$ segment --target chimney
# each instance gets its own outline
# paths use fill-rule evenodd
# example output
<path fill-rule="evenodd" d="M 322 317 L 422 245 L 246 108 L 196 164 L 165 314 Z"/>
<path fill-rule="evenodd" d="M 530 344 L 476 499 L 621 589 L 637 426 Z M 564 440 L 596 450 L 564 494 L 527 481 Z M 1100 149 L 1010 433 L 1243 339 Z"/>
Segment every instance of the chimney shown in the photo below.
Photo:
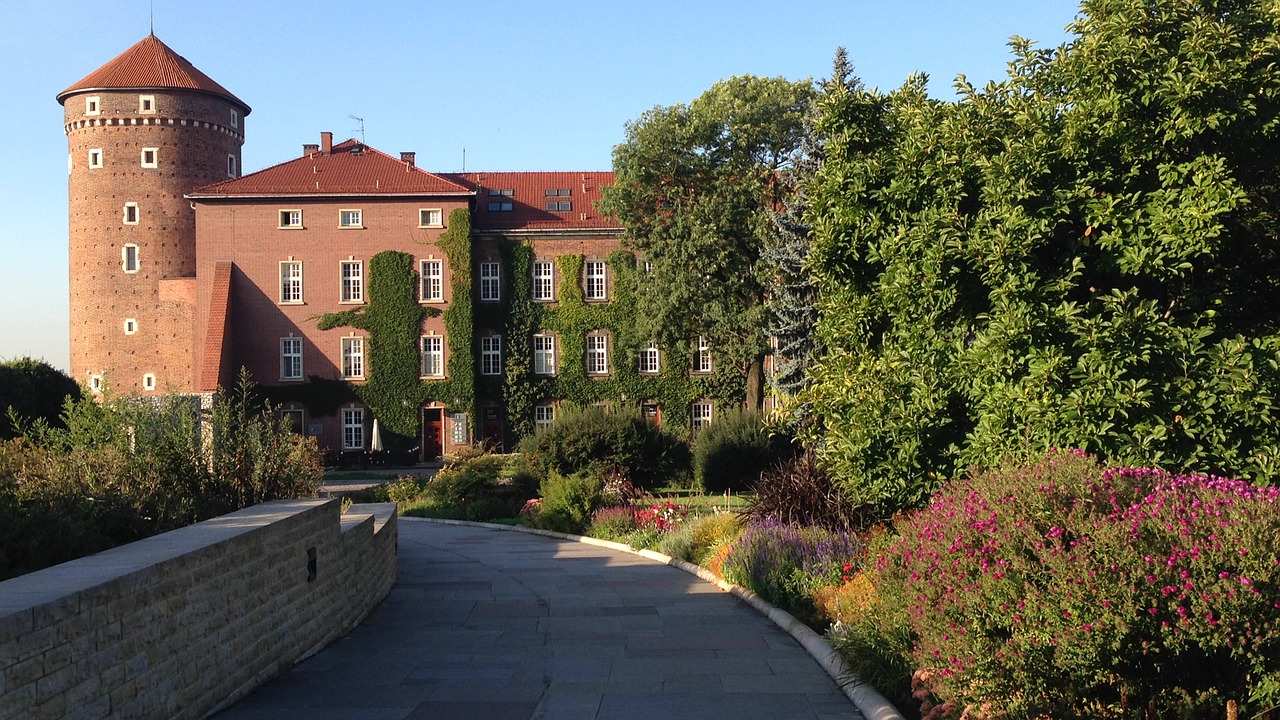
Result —
<path fill-rule="evenodd" d="M 303 150 L 304 156 L 309 156 L 313 154 L 318 152 L 319 148 L 319 144 L 303 144 Z"/>
<path fill-rule="evenodd" d="M 407 166 L 411 168 L 415 166 L 415 152 L 401 152 L 400 155 L 401 161 L 407 164 Z"/>
<path fill-rule="evenodd" d="M 322 132 L 321 137 L 320 152 L 326 155 L 331 154 L 333 143 L 333 132 Z"/>

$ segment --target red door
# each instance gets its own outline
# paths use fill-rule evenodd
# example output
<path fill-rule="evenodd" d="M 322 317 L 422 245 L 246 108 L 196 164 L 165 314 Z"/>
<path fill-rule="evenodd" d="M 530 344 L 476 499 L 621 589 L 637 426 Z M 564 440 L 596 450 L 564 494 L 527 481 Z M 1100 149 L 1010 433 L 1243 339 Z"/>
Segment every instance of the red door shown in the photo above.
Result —
<path fill-rule="evenodd" d="M 422 424 L 421 454 L 424 461 L 433 460 L 439 458 L 442 452 L 443 422 L 443 411 L 438 408 L 427 408 L 423 410 Z"/>

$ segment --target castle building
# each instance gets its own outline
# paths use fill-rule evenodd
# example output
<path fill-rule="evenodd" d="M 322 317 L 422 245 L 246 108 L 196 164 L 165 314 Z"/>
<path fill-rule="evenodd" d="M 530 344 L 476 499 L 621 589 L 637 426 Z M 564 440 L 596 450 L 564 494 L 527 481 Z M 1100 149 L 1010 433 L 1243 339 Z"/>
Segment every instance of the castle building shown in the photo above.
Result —
<path fill-rule="evenodd" d="M 65 109 L 69 146 L 71 339 L 73 376 L 91 387 L 130 394 L 205 393 L 234 385 L 243 367 L 298 429 L 336 452 L 370 449 L 378 429 L 428 458 L 481 440 L 505 446 L 553 419 L 557 408 L 566 404 L 638 407 L 651 421 L 694 429 L 707 423 L 732 393 L 705 337 L 669 348 L 632 335 L 633 297 L 644 277 L 644 263 L 620 248 L 621 225 L 595 210 L 610 172 L 433 173 L 418 167 L 411 151 L 394 156 L 324 131 L 295 158 L 242 176 L 240 154 L 250 107 L 151 35 L 56 96 Z"/>

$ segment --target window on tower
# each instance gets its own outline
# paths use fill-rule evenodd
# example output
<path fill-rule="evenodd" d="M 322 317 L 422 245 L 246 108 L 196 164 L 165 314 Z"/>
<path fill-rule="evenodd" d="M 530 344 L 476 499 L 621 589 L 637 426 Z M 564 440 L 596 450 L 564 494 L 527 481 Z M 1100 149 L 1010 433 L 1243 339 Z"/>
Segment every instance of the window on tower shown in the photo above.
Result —
<path fill-rule="evenodd" d="M 228 176 L 233 178 L 238 176 L 238 161 L 235 155 L 228 155 L 227 160 L 227 172 Z"/>
<path fill-rule="evenodd" d="M 99 115 L 101 110 L 100 103 L 100 98 L 97 96 L 90 96 L 86 98 L 86 108 L 85 115 Z"/>
<path fill-rule="evenodd" d="M 139 221 L 139 212 L 137 202 L 129 202 L 124 205 L 123 212 L 123 224 L 137 225 Z"/>
<path fill-rule="evenodd" d="M 158 148 L 143 148 L 141 152 L 141 166 L 145 168 L 154 168 L 158 167 Z"/>
<path fill-rule="evenodd" d="M 134 244 L 125 244 L 122 249 L 122 268 L 125 273 L 134 273 L 138 272 L 140 263 L 138 246 Z"/>
<path fill-rule="evenodd" d="M 139 98 L 139 113 L 144 114 L 154 114 L 156 111 L 155 97 L 152 95 L 141 95 Z"/>
<path fill-rule="evenodd" d="M 99 169 L 103 167 L 103 151 L 99 148 L 95 148 L 88 151 L 88 167 L 91 169 Z"/>

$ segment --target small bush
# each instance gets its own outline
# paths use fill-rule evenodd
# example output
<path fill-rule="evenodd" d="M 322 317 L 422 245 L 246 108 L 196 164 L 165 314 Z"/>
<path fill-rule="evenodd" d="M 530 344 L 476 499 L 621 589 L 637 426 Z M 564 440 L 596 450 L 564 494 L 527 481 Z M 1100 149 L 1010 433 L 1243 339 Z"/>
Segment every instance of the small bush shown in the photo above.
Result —
<path fill-rule="evenodd" d="M 592 537 L 613 541 L 620 541 L 638 529 L 634 512 L 630 506 L 613 505 L 598 509 L 594 512 L 586 534 Z"/>
<path fill-rule="evenodd" d="M 741 525 L 734 515 L 723 514 L 704 515 L 687 518 L 672 529 L 664 533 L 657 547 L 660 552 L 695 564 L 701 564 L 719 547 L 736 538 L 740 531 Z"/>
<path fill-rule="evenodd" d="M 688 447 L 673 435 L 647 422 L 636 412 L 607 413 L 602 409 L 593 407 L 585 410 L 560 412 L 551 426 L 525 439 L 519 447 L 530 470 L 544 478 L 553 472 L 566 475 L 585 471 L 603 477 L 618 476 L 639 487 L 650 488 L 687 476 L 690 462 Z"/>
<path fill-rule="evenodd" d="M 873 511 L 855 506 L 833 480 L 827 471 L 820 466 L 812 453 L 806 453 L 764 473 L 753 486 L 746 512 L 747 517 L 786 525 L 815 526 L 837 531 L 854 531 L 880 519 Z"/>
<path fill-rule="evenodd" d="M 693 447 L 693 463 L 695 484 L 708 493 L 739 492 L 746 489 L 759 480 L 762 472 L 796 455 L 791 437 L 768 433 L 760 413 L 736 408 L 719 414 L 711 425 L 699 431 Z"/>
<path fill-rule="evenodd" d="M 994 707 L 1012 717 L 1204 717 L 1219 715 L 1228 700 L 1239 701 L 1241 718 L 1280 704 L 1280 565 L 1274 545 L 1280 534 L 1280 490 L 1206 476 L 1177 476 L 1149 469 L 1104 469 L 1084 455 L 1055 451 L 1032 465 L 1004 467 L 945 485 L 930 505 L 900 523 L 901 538 L 878 564 L 881 591 L 900 586 L 900 594 L 884 593 L 884 608 L 906 618 L 917 640 L 910 652 L 921 693 L 939 708 Z"/>
<path fill-rule="evenodd" d="M 861 547 L 858 540 L 847 533 L 814 528 L 804 528 L 767 521 L 749 523 L 731 548 L 723 563 L 724 579 L 753 591 L 769 602 L 790 612 L 803 621 L 816 624 L 821 622 L 813 600 L 814 592 L 821 587 L 839 582 L 845 572 L 845 566 L 858 557 Z"/>
<path fill-rule="evenodd" d="M 573 534 L 581 533 L 587 526 L 599 503 L 603 480 L 599 475 L 587 471 L 564 475 L 552 470 L 541 484 L 541 502 L 539 511 L 533 518 L 537 526 L 546 529 Z"/>
<path fill-rule="evenodd" d="M 484 521 L 514 517 L 534 494 L 530 476 L 524 472 L 511 472 L 509 458 L 490 454 L 470 454 L 453 460 L 423 484 L 419 481 L 420 491 L 418 495 L 408 499 L 409 506 L 416 507 L 416 513 L 431 512 L 431 516 L 476 521 Z M 411 493 L 415 483 L 406 479 L 404 490 Z"/>
<path fill-rule="evenodd" d="M 407 474 L 396 477 L 395 481 L 381 485 L 389 501 L 402 505 L 406 505 L 415 501 L 423 494 L 427 482 L 427 478 L 411 474 Z"/>

